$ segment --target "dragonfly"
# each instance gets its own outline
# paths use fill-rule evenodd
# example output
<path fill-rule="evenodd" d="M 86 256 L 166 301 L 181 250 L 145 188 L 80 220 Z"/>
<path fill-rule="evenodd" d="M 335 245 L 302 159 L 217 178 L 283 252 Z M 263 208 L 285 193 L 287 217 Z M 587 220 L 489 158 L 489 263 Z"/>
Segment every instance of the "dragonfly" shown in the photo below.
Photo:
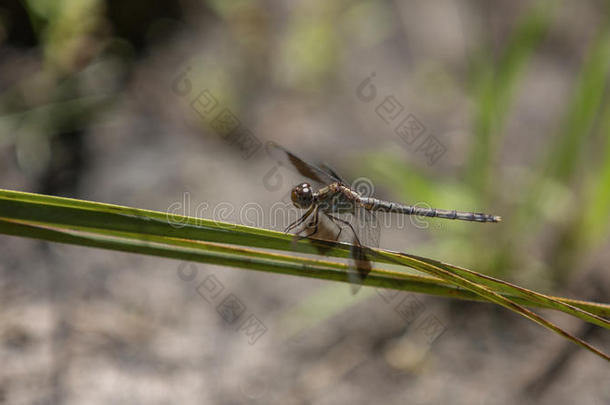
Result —
<path fill-rule="evenodd" d="M 301 217 L 286 227 L 285 232 L 295 231 L 295 241 L 301 239 L 323 239 L 340 242 L 347 242 L 350 246 L 350 256 L 356 271 L 348 271 L 348 279 L 352 285 L 352 292 L 356 293 L 372 269 L 371 261 L 366 249 L 379 247 L 380 229 L 377 212 L 468 221 L 496 223 L 502 221 L 500 216 L 479 213 L 421 207 L 382 200 L 357 191 L 346 182 L 331 168 L 327 165 L 316 166 L 305 161 L 276 143 L 271 141 L 266 144 L 267 153 L 281 165 L 289 168 L 307 179 L 317 186 L 317 191 L 310 182 L 303 182 L 295 186 L 291 191 L 291 201 L 296 208 L 305 210 Z"/>

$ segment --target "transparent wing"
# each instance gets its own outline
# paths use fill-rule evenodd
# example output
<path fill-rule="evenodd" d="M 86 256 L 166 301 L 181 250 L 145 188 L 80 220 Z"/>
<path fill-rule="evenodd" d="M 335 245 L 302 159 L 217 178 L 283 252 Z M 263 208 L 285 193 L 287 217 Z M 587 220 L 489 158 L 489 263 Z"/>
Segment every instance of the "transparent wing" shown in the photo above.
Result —
<path fill-rule="evenodd" d="M 352 293 L 356 293 L 372 269 L 372 264 L 366 252 L 366 247 L 377 247 L 379 243 L 380 228 L 375 213 L 358 206 L 351 214 L 329 214 L 319 210 L 310 210 L 303 216 L 295 230 L 295 241 L 303 238 L 328 240 L 347 243 L 351 245 L 350 254 L 350 269 L 347 276 L 352 286 Z M 316 246 L 320 254 L 325 254 L 323 246 Z"/>
<path fill-rule="evenodd" d="M 375 212 L 368 210 L 361 206 L 358 206 L 355 210 L 355 222 L 357 226 L 356 231 L 357 229 L 358 236 L 362 245 L 368 247 L 375 248 L 379 247 L 380 241 L 380 231 L 381 233 L 380 225 Z"/>
<path fill-rule="evenodd" d="M 320 166 L 320 168 L 324 170 L 325 172 L 329 174 L 333 177 L 335 181 L 343 184 L 347 184 L 329 165 L 322 163 Z"/>
<path fill-rule="evenodd" d="M 266 145 L 266 149 L 268 154 L 281 165 L 286 167 L 322 185 L 327 185 L 334 182 L 342 182 L 332 171 L 328 172 L 306 162 L 274 142 L 269 141 Z"/>
<path fill-rule="evenodd" d="M 344 233 L 342 229 L 334 219 L 329 217 L 321 211 L 314 209 L 310 209 L 298 220 L 295 222 L 293 244 L 297 241 L 305 238 L 309 240 L 317 239 L 331 241 L 342 241 L 351 243 L 352 238 L 348 232 Z M 331 247 L 318 244 L 312 244 L 320 255 L 325 255 Z"/>
<path fill-rule="evenodd" d="M 360 206 L 349 207 L 350 214 L 330 214 L 318 209 L 308 211 L 302 218 L 288 228 L 295 228 L 295 241 L 302 238 L 330 240 L 348 243 L 352 245 L 351 252 L 352 270 L 348 273 L 352 288 L 352 292 L 356 293 L 370 272 L 372 267 L 364 247 L 378 247 L 380 229 L 375 213 L 367 210 Z M 329 166 L 325 165 L 320 168 L 306 162 L 274 142 L 267 142 L 266 147 L 267 153 L 281 165 L 285 166 L 315 182 L 324 185 L 336 182 L 347 184 Z"/>
<path fill-rule="evenodd" d="M 380 227 L 375 213 L 364 208 L 365 207 L 357 206 L 354 211 L 351 222 L 351 227 L 355 232 L 355 236 L 352 242 L 351 254 L 353 262 L 353 267 L 357 270 L 349 273 L 350 281 L 352 285 L 352 292 L 355 294 L 370 272 L 372 268 L 371 260 L 366 253 L 365 247 L 379 247 Z"/>

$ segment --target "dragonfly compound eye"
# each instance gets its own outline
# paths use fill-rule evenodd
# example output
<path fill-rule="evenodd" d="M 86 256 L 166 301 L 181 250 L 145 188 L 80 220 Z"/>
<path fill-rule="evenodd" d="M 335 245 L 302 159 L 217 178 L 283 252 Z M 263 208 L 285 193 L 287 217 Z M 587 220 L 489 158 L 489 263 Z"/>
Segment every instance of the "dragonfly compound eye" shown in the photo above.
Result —
<path fill-rule="evenodd" d="M 311 187 L 308 183 L 302 183 L 294 188 L 291 194 L 291 198 L 294 205 L 298 208 L 306 209 L 310 207 L 313 202 L 313 191 Z"/>

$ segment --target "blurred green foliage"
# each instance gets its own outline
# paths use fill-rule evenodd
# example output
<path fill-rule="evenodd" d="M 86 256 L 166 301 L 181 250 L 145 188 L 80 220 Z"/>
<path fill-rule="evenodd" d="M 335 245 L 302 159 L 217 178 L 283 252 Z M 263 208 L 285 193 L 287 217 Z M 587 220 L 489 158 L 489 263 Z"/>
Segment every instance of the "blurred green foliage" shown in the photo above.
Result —
<path fill-rule="evenodd" d="M 502 216 L 505 222 L 493 229 L 493 238 L 489 228 L 459 224 L 450 224 L 442 229 L 447 232 L 431 232 L 433 240 L 421 249 L 424 253 L 441 257 L 500 276 L 525 277 L 533 285 L 544 288 L 555 288 L 568 282 L 572 276 L 581 270 L 590 252 L 607 240 L 610 209 L 610 103 L 606 92 L 610 62 L 609 19 L 604 20 L 581 62 L 580 74 L 576 77 L 557 133 L 547 135 L 547 145 L 541 149 L 537 163 L 522 172 L 518 189 L 508 190 L 497 172 L 499 158 L 503 152 L 503 141 L 508 134 L 505 127 L 529 64 L 541 47 L 547 33 L 557 22 L 554 17 L 559 3 L 543 1 L 534 4 L 516 23 L 501 54 L 494 59 L 491 45 L 477 51 L 474 59 L 471 92 L 475 102 L 473 110 L 474 131 L 467 165 L 456 175 L 440 181 L 437 175 L 405 163 L 399 158 L 370 154 L 366 164 L 376 180 L 388 187 L 400 189 L 402 201 L 425 200 L 433 206 L 466 209 L 473 206 Z M 531 249 L 532 244 L 539 244 L 544 237 L 551 240 L 545 244 L 542 258 Z"/>

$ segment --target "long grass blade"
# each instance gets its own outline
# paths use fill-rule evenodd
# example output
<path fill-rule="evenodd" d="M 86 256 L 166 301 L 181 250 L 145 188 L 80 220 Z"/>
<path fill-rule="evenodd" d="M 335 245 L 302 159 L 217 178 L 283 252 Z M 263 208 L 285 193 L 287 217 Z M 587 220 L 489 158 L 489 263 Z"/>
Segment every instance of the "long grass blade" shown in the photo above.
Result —
<path fill-rule="evenodd" d="M 274 231 L 246 226 L 230 224 L 198 218 L 170 215 L 160 212 L 86 201 L 5 190 L 0 190 L 0 215 L 11 219 L 57 225 L 62 227 L 71 226 L 78 228 L 103 229 L 110 231 L 135 233 L 146 239 L 154 235 L 158 236 L 234 244 L 252 247 L 317 254 L 320 249 L 326 251 L 326 256 L 345 258 L 349 257 L 349 245 L 322 241 L 318 241 L 313 244 L 308 241 L 302 241 L 293 246 L 291 236 Z M 499 283 L 487 276 L 472 272 L 479 279 L 475 281 L 493 289 L 501 287 L 500 291 L 517 296 L 523 296 L 523 291 L 508 284 Z M 530 303 L 548 307 L 550 302 L 556 298 L 536 293 L 530 296 Z M 605 307 L 591 306 L 587 309 L 607 317 L 610 312 Z M 577 311 L 569 308 L 571 314 L 583 318 Z"/>
<path fill-rule="evenodd" d="M 187 217 L 175 216 L 171 219 L 164 213 L 54 197 L 0 190 L 0 216 L 4 217 L 0 232 L 40 238 L 43 233 L 48 240 L 150 254 L 189 260 L 205 260 L 210 263 L 343 281 L 347 280 L 347 269 L 324 265 L 321 261 L 305 263 L 285 256 L 236 250 L 231 248 L 190 241 L 185 239 L 285 250 L 294 250 L 289 236 L 258 228 L 246 227 Z M 524 300 L 566 312 L 603 327 L 609 327 L 608 321 L 584 310 L 551 297 L 541 295 L 511 284 L 436 261 L 398 253 L 374 249 L 373 254 L 382 261 L 410 267 L 436 277 L 446 284 L 456 286 L 473 293 L 482 298 L 508 308 L 607 359 L 607 355 L 529 310 L 510 298 L 503 296 L 500 292 L 510 292 Z M 371 278 L 371 283 L 392 288 L 403 279 L 394 274 L 376 272 Z M 316 244 L 327 247 L 329 256 L 346 257 L 350 246 L 317 240 Z M 51 229 L 59 227 L 69 227 L 91 232 L 106 233 L 106 236 L 78 234 L 74 231 Z M 302 247 L 311 245 L 306 242 L 296 245 Z"/>
<path fill-rule="evenodd" d="M 416 268 L 421 271 L 438 277 L 470 290 L 485 298 L 519 314 L 549 329 L 582 347 L 592 352 L 610 362 L 610 356 L 601 351 L 588 343 L 564 330 L 548 320 L 503 296 L 482 285 L 471 282 L 465 278 L 455 274 L 442 267 L 432 265 L 426 261 L 417 260 L 405 254 L 376 250 L 375 253 L 384 256 L 390 260 L 394 260 Z"/>

